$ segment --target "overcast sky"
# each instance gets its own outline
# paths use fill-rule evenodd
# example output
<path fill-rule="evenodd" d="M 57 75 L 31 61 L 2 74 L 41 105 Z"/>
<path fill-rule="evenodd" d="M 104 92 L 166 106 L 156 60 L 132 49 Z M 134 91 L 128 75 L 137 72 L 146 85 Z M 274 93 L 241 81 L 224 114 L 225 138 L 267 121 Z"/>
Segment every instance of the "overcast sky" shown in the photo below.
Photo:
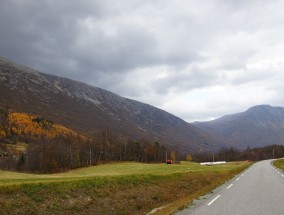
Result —
<path fill-rule="evenodd" d="M 103 88 L 123 96 L 150 104 L 172 113 L 189 122 L 197 120 L 206 120 L 241 111 L 258 104 L 269 104 L 275 106 L 284 106 L 284 0 L 278 0 L 152 0 L 0 0 L 0 55 L 4 57 L 47 73 L 70 78 Z"/>

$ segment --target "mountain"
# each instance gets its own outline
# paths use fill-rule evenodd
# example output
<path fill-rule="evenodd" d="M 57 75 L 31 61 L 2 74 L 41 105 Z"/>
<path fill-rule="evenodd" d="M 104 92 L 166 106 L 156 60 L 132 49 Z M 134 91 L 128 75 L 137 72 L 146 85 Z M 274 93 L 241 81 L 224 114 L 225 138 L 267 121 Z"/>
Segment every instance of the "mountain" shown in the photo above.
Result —
<path fill-rule="evenodd" d="M 196 122 L 192 124 L 207 131 L 213 133 L 222 137 L 235 148 L 244 149 L 248 147 L 260 147 L 275 144 L 284 145 L 284 107 L 274 107 L 267 105 L 260 105 L 249 108 L 247 111 L 230 115 L 225 116 L 215 120 L 206 122 Z"/>
<path fill-rule="evenodd" d="M 0 105 L 8 105 L 16 111 L 39 115 L 83 134 L 90 134 L 104 129 L 108 129 L 113 133 L 137 139 L 141 138 L 145 138 L 153 141 L 157 140 L 161 143 L 169 146 L 178 147 L 184 152 L 193 152 L 205 150 L 217 150 L 225 145 L 223 141 L 215 135 L 194 126 L 167 112 L 147 104 L 122 97 L 106 90 L 76 81 L 65 78 L 42 73 L 33 69 L 23 66 L 0 57 Z"/>

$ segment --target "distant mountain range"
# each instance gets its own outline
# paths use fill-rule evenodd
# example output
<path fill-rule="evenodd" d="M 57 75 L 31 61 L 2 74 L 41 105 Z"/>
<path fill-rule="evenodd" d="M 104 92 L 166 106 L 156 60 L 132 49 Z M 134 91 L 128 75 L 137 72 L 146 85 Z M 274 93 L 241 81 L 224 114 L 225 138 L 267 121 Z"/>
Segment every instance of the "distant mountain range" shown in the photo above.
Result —
<path fill-rule="evenodd" d="M 247 111 L 235 114 L 225 116 L 215 120 L 206 122 L 196 122 L 192 124 L 196 126 L 209 132 L 211 132 L 225 139 L 228 144 L 235 148 L 244 149 L 248 147 L 252 148 L 275 144 L 284 145 L 284 107 L 274 107 L 267 105 L 260 105 L 249 108 Z"/>
<path fill-rule="evenodd" d="M 149 140 L 158 141 L 162 144 L 172 147 L 177 147 L 184 153 L 189 153 L 202 151 L 206 150 L 210 151 L 219 149 L 226 146 L 225 142 L 218 136 L 188 123 L 177 117 L 167 112 L 147 104 L 125 98 L 108 91 L 76 81 L 51 75 L 45 74 L 2 58 L 0 58 L 0 105 L 8 105 L 16 111 L 39 115 L 83 134 L 91 134 L 99 130 L 107 129 L 116 134 L 136 139 L 145 138 Z"/>
<path fill-rule="evenodd" d="M 106 90 L 76 81 L 43 73 L 0 57 L 0 106 L 8 105 L 18 112 L 22 112 L 39 115 L 80 133 L 90 135 L 98 131 L 108 129 L 115 134 L 136 139 L 144 138 L 150 140 L 159 142 L 173 148 L 177 147 L 184 153 L 190 153 L 204 151 L 214 151 L 224 148 L 232 147 L 240 149 L 259 147 L 275 144 L 284 145 L 284 107 L 272 107 L 268 105 L 261 105 L 253 107 L 244 112 L 228 115 L 212 121 L 189 123 L 165 111 L 144 103 L 125 98 Z"/>

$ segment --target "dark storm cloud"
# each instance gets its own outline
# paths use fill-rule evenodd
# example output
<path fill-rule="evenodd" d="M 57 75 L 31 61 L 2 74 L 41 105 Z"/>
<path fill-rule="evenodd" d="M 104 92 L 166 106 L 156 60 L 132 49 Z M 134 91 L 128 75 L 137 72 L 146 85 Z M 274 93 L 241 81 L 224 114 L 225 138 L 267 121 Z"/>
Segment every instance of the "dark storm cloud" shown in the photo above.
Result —
<path fill-rule="evenodd" d="M 115 1 L 44 1 L 29 0 L 25 1 L 7 1 L 2 4 L 0 9 L 1 35 L 0 47 L 1 55 L 12 59 L 18 62 L 35 67 L 46 72 L 69 77 L 86 81 L 91 77 L 99 78 L 104 73 L 126 73 L 133 69 L 143 67 L 149 67 L 153 65 L 168 64 L 172 66 L 185 64 L 193 58 L 198 58 L 197 54 L 185 55 L 182 53 L 171 51 L 165 51 L 161 48 L 156 35 L 151 32 L 147 25 L 137 23 L 133 23 L 127 18 L 121 18 L 123 12 L 127 12 L 135 6 L 139 7 L 140 1 L 134 1 L 130 4 L 125 1 L 121 1 L 119 6 L 114 6 Z"/>
<path fill-rule="evenodd" d="M 118 94 L 158 106 L 189 120 L 194 113 L 200 118 L 209 118 L 228 111 L 237 104 L 243 104 L 243 108 L 260 103 L 267 103 L 281 105 L 279 98 L 283 91 L 282 79 L 284 48 L 283 14 L 284 2 L 279 0 L 272 1 L 256 0 L 247 1 L 223 0 L 202 1 L 196 0 L 180 0 L 176 1 L 164 0 L 102 0 L 7 0 L 0 3 L 0 55 L 44 72 L 78 80 L 113 91 Z"/>
<path fill-rule="evenodd" d="M 45 72 L 55 73 L 61 70 L 64 75 L 64 58 L 68 58 L 70 44 L 72 44 L 77 36 L 78 24 L 78 19 L 83 18 L 87 14 L 91 12 L 89 5 L 84 2 L 81 4 L 75 4 L 76 1 L 69 1 L 64 3 L 63 1 L 13 1 L 6 1 L 1 3 L 0 11 L 1 35 L 0 46 L 1 54 L 19 62 L 45 70 Z M 53 69 L 57 67 L 55 71 Z"/>

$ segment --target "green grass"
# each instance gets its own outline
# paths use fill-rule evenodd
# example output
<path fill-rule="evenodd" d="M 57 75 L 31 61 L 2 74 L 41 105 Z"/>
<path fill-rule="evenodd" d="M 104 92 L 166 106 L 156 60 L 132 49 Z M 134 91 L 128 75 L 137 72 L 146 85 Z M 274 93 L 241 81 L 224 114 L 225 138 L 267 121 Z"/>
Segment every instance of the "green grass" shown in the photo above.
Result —
<path fill-rule="evenodd" d="M 94 177 L 111 176 L 136 175 L 146 174 L 157 175 L 167 175 L 177 173 L 220 173 L 236 169 L 244 163 L 236 162 L 231 162 L 226 164 L 211 166 L 202 166 L 197 163 L 189 162 L 181 162 L 181 164 L 174 164 L 170 165 L 162 164 L 149 164 L 130 162 L 124 162 L 122 163 L 117 163 L 107 164 L 72 170 L 64 173 L 54 174 L 30 174 L 13 172 L 5 171 L 0 171 L 0 186 L 27 183 L 35 183 L 54 182 L 86 179 Z"/>
<path fill-rule="evenodd" d="M 280 159 L 273 162 L 273 164 L 277 167 L 283 170 L 284 172 L 284 159 Z"/>
<path fill-rule="evenodd" d="M 161 164 L 146 164 L 130 162 L 106 164 L 87 168 L 82 168 L 59 174 L 27 174 L 4 171 L 0 171 L 0 214 L 118 214 L 144 214 L 155 208 L 166 205 L 168 206 L 157 212 L 159 214 L 170 214 L 175 211 L 186 206 L 195 198 L 209 192 L 213 189 L 243 170 L 248 167 L 251 163 L 240 162 L 236 162 L 212 166 L 202 166 L 196 163 L 184 162 L 180 164 L 171 165 Z"/>

